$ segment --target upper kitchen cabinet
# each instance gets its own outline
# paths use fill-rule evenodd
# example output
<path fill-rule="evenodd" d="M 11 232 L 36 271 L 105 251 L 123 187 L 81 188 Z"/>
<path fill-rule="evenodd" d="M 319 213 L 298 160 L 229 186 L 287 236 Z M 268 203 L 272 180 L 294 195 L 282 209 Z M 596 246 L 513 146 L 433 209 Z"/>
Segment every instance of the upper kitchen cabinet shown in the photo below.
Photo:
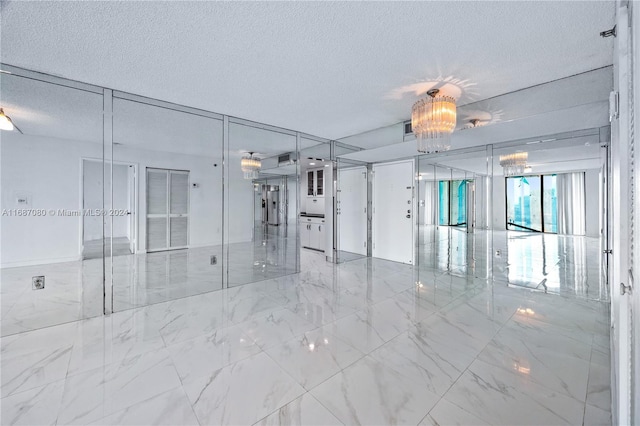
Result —
<path fill-rule="evenodd" d="M 307 197 L 324 197 L 324 169 L 320 168 L 318 169 L 311 169 L 307 171 Z"/>

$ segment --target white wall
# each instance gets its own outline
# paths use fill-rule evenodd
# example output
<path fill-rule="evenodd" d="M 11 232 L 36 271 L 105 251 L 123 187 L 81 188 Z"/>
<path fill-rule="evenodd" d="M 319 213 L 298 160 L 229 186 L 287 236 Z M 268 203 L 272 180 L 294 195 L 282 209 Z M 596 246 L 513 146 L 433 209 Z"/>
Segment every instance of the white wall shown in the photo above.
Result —
<path fill-rule="evenodd" d="M 240 157 L 230 159 L 231 165 L 228 169 L 228 177 L 225 181 L 228 188 L 227 199 L 226 212 L 228 212 L 227 221 L 228 233 L 226 242 L 231 243 L 246 242 L 251 241 L 254 228 L 254 212 L 253 208 L 254 196 L 253 182 L 244 178 L 243 172 L 240 167 Z M 212 208 L 216 208 L 220 211 L 220 205 Z"/>
<path fill-rule="evenodd" d="M 475 223 L 476 229 L 486 229 L 490 226 L 487 221 L 487 203 L 493 200 L 487 200 L 487 193 L 488 189 L 487 186 L 491 178 L 484 176 L 477 176 L 475 179 L 475 199 L 476 205 L 475 218 L 476 222 Z"/>
<path fill-rule="evenodd" d="M 110 180 L 111 167 L 103 165 L 101 161 L 84 160 L 82 169 L 84 183 L 83 190 L 84 196 L 83 209 L 103 209 L 103 194 L 110 194 L 111 178 Z M 113 197 L 113 209 L 124 210 L 129 210 L 129 195 L 131 190 L 128 179 L 129 166 L 120 164 L 113 164 L 113 182 L 114 186 Z M 84 241 L 102 239 L 103 231 L 103 219 L 99 216 L 84 216 L 84 222 L 83 235 Z M 129 216 L 113 216 L 113 238 L 129 237 Z M 111 237 L 111 221 L 105 221 L 104 236 Z M 106 188 L 103 188 L 103 173 L 106 177 Z M 105 199 L 108 208 L 109 199 Z"/>
<path fill-rule="evenodd" d="M 432 225 L 436 224 L 436 217 L 438 192 L 436 186 L 436 182 L 432 180 L 421 180 L 417 182 L 421 192 L 418 199 L 419 210 L 419 216 L 418 221 L 419 225 Z"/>
<path fill-rule="evenodd" d="M 2 202 L 2 209 L 63 209 L 76 210 L 81 209 L 80 188 L 80 157 L 99 157 L 101 153 L 101 145 L 92 143 L 23 135 L 16 132 L 2 131 L 0 147 Z M 2 216 L 0 220 L 1 234 L 1 266 L 7 266 L 77 260 L 80 255 L 80 243 L 81 217 L 62 217 L 48 215 L 40 217 L 26 217 Z M 17 194 L 29 194 L 29 205 L 18 205 L 16 201 Z"/>
<path fill-rule="evenodd" d="M 334 241 L 333 238 L 333 199 L 334 195 L 333 174 L 333 164 L 329 162 L 329 167 L 324 167 L 324 197 L 318 198 L 318 201 L 323 203 L 322 208 L 324 209 L 325 221 L 324 231 L 325 243 L 325 255 L 327 259 L 332 260 L 333 256 Z"/>
<path fill-rule="evenodd" d="M 103 162 L 83 160 L 83 190 L 84 194 L 83 209 L 103 209 Z M 97 216 L 86 216 L 82 219 L 84 223 L 83 236 L 84 241 L 98 240 L 103 238 L 103 221 L 101 217 Z"/>
<path fill-rule="evenodd" d="M 298 187 L 296 177 L 295 175 L 291 176 L 288 176 L 287 180 L 288 196 L 288 218 L 289 224 L 293 224 L 294 226 L 297 221 L 297 197 Z"/>
<path fill-rule="evenodd" d="M 492 195 L 491 199 L 492 205 L 492 213 L 493 217 L 492 224 L 493 229 L 498 230 L 506 230 L 506 182 L 504 176 L 494 176 L 492 179 Z"/>
<path fill-rule="evenodd" d="M 2 191 L 2 208 L 57 209 L 77 210 L 82 208 L 80 186 L 81 178 L 81 158 L 101 158 L 103 145 L 91 143 L 26 135 L 2 131 L 0 143 Z M 146 249 L 146 200 L 144 195 L 146 186 L 146 167 L 190 170 L 190 181 L 201 184 L 199 188 L 190 190 L 190 208 L 189 240 L 192 247 L 221 244 L 221 207 L 222 197 L 221 160 L 210 157 L 132 149 L 117 145 L 114 160 L 136 163 L 139 171 L 138 188 L 139 193 L 138 204 L 139 252 Z M 1 221 L 1 267 L 76 260 L 80 257 L 82 217 L 60 217 L 48 215 L 44 217 L 20 217 L 2 216 Z M 252 189 L 249 181 L 246 193 L 238 189 L 245 183 L 238 168 L 241 182 L 234 182 L 231 187 L 232 200 L 237 209 L 232 211 L 236 217 L 246 214 L 250 216 L 248 223 L 252 223 L 252 208 L 239 208 L 245 201 L 251 206 Z M 240 239 L 251 240 L 250 227 L 247 235 L 241 227 L 232 233 L 232 241 Z M 25 194 L 29 196 L 30 201 L 28 206 L 17 205 L 16 196 Z"/>
<path fill-rule="evenodd" d="M 600 176 L 600 171 L 597 169 L 592 169 L 585 172 L 585 185 L 586 195 L 585 199 L 586 209 L 586 235 L 590 237 L 600 237 L 600 188 L 599 184 Z"/>
<path fill-rule="evenodd" d="M 113 204 L 111 208 L 118 210 L 128 210 L 129 206 L 129 195 L 130 191 L 128 179 L 128 166 L 120 164 L 113 164 Z M 129 221 L 129 217 L 125 215 L 113 216 L 113 238 L 128 237 L 127 230 L 127 225 Z"/>

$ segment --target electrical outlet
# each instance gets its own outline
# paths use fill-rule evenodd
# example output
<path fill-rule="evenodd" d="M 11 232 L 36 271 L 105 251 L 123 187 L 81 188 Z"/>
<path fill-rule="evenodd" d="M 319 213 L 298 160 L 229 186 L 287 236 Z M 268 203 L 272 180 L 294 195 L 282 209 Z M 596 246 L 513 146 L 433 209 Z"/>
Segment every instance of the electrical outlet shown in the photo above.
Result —
<path fill-rule="evenodd" d="M 45 276 L 33 276 L 32 279 L 32 288 L 33 290 L 37 290 L 44 289 L 45 285 Z"/>
<path fill-rule="evenodd" d="M 496 250 L 495 255 L 497 257 L 501 257 L 501 250 Z"/>
<path fill-rule="evenodd" d="M 217 257 L 218 256 L 214 255 L 210 257 L 210 264 L 213 265 L 217 265 Z"/>

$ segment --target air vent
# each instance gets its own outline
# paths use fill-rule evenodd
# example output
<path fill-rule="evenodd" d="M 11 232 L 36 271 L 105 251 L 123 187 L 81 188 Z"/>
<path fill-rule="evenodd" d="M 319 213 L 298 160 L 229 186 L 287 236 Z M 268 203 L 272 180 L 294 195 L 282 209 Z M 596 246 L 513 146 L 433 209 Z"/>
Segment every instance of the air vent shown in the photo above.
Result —
<path fill-rule="evenodd" d="M 412 126 L 411 121 L 406 121 L 404 124 L 404 135 L 407 135 L 412 134 Z"/>
<path fill-rule="evenodd" d="M 278 156 L 278 165 L 286 164 L 290 164 L 291 160 L 291 155 L 292 154 L 288 153 L 286 154 L 285 154 Z"/>

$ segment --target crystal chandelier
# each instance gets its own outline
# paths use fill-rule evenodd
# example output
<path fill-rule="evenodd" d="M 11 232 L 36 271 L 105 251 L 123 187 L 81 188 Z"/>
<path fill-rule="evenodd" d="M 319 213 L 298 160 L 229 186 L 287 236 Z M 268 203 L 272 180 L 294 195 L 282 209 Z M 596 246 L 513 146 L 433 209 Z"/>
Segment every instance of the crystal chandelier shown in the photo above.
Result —
<path fill-rule="evenodd" d="M 506 176 L 522 175 L 524 173 L 527 166 L 528 154 L 527 152 L 517 152 L 510 154 L 504 155 L 500 155 L 499 160 L 500 164 L 503 168 L 504 174 Z"/>
<path fill-rule="evenodd" d="M 253 158 L 253 152 L 249 152 L 249 155 L 242 157 L 241 162 L 241 169 L 244 174 L 244 178 L 250 180 L 258 178 L 258 172 L 261 167 L 261 160 L 257 158 Z"/>
<path fill-rule="evenodd" d="M 436 96 L 439 92 L 438 88 L 427 91 L 428 97 L 417 102 L 413 105 L 411 121 L 413 133 L 416 135 L 418 152 L 433 153 L 449 150 L 451 143 L 451 135 L 455 128 L 456 124 L 456 104 L 454 98 L 447 96 Z"/>

